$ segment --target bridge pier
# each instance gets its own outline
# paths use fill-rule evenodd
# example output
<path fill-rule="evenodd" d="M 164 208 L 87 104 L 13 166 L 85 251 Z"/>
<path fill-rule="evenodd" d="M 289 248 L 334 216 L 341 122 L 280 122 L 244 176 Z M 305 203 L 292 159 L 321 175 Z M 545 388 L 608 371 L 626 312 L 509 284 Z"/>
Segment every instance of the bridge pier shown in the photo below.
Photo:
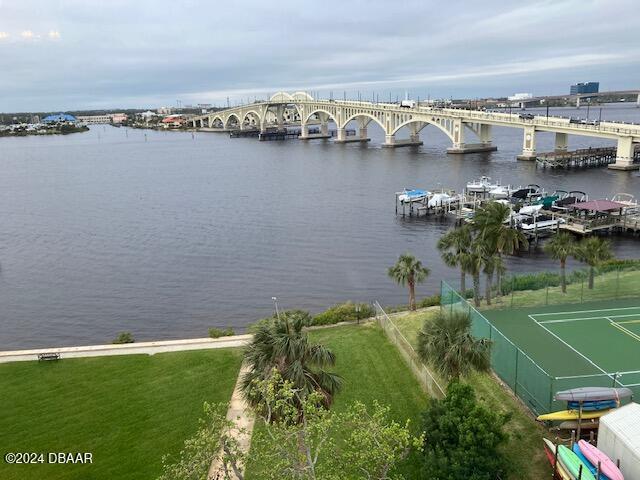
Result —
<path fill-rule="evenodd" d="M 636 170 L 640 169 L 640 164 L 633 164 L 634 158 L 635 146 L 632 137 L 622 137 L 618 139 L 616 158 L 616 162 L 607 166 L 608 168 L 614 170 L 622 170 L 626 171 L 631 170 Z"/>
<path fill-rule="evenodd" d="M 564 133 L 556 132 L 555 135 L 555 147 L 554 149 L 555 153 L 566 153 L 568 149 L 568 134 Z"/>
<path fill-rule="evenodd" d="M 497 151 L 497 147 L 492 145 L 491 130 L 491 125 L 481 123 L 479 131 L 480 143 L 469 144 L 464 142 L 464 123 L 460 121 L 460 124 L 454 125 L 454 141 L 452 147 L 447 149 L 447 154 L 460 154 L 475 153 Z"/>
<path fill-rule="evenodd" d="M 638 93 L 636 103 L 636 107 L 639 108 L 640 108 L 640 93 Z"/>
<path fill-rule="evenodd" d="M 523 145 L 523 149 L 522 154 L 517 156 L 517 160 L 532 161 L 536 159 L 536 140 L 535 136 L 536 132 L 534 126 L 527 126 L 524 128 Z"/>
<path fill-rule="evenodd" d="M 385 135 L 385 143 L 382 144 L 382 147 L 387 148 L 396 148 L 412 146 L 420 146 L 424 143 L 419 139 L 419 135 L 417 134 L 411 134 L 409 140 L 396 140 L 395 134 L 389 134 Z"/>

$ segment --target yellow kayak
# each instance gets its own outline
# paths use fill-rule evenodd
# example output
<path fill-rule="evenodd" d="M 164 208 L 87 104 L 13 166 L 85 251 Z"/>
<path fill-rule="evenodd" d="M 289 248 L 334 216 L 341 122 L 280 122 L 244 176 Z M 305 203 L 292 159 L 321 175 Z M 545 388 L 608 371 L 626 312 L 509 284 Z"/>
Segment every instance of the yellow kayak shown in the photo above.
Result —
<path fill-rule="evenodd" d="M 581 417 L 578 410 L 564 410 L 541 415 L 537 417 L 537 421 L 562 421 L 577 420 L 580 418 L 583 420 L 587 420 L 599 418 L 610 411 L 610 409 L 605 410 L 589 411 L 583 411 Z"/>

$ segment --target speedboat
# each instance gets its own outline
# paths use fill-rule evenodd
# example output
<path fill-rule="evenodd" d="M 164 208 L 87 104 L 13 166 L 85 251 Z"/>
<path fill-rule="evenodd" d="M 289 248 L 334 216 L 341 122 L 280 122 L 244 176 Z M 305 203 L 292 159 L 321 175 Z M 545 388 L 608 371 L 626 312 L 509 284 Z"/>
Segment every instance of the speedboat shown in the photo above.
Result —
<path fill-rule="evenodd" d="M 522 221 L 519 226 L 523 231 L 528 232 L 539 232 L 553 230 L 557 230 L 559 225 L 566 222 L 561 218 L 554 218 L 550 216 L 546 215 L 534 215 L 525 220 Z"/>
<path fill-rule="evenodd" d="M 567 195 L 562 198 L 558 199 L 552 206 L 552 210 L 561 211 L 567 211 L 572 204 L 584 202 L 588 200 L 588 196 L 585 192 L 579 191 L 570 191 Z"/>
<path fill-rule="evenodd" d="M 511 194 L 511 198 L 519 200 L 529 200 L 540 197 L 543 193 L 542 188 L 538 185 L 534 184 L 530 184 L 525 187 L 517 189 Z"/>
<path fill-rule="evenodd" d="M 492 189 L 488 192 L 490 196 L 494 199 L 507 199 L 511 196 L 512 192 L 512 190 L 510 186 L 496 186 L 496 187 Z"/>
<path fill-rule="evenodd" d="M 486 176 L 482 176 L 480 179 L 471 181 L 467 183 L 466 188 L 467 192 L 472 193 L 481 193 L 488 192 L 500 186 L 500 183 L 492 183 L 490 177 Z"/>
<path fill-rule="evenodd" d="M 446 193 L 442 192 L 443 193 L 434 193 L 429 199 L 427 205 L 428 207 L 432 208 L 449 204 L 456 201 L 460 200 L 460 195 L 450 195 Z"/>
<path fill-rule="evenodd" d="M 639 206 L 638 201 L 632 194 L 624 193 L 618 193 L 612 197 L 611 201 L 613 201 L 625 205 L 623 211 L 626 213 L 637 213 Z"/>
<path fill-rule="evenodd" d="M 401 192 L 396 193 L 398 200 L 402 203 L 407 203 L 421 201 L 427 198 L 430 194 L 430 192 L 424 190 L 418 189 L 405 189 Z"/>

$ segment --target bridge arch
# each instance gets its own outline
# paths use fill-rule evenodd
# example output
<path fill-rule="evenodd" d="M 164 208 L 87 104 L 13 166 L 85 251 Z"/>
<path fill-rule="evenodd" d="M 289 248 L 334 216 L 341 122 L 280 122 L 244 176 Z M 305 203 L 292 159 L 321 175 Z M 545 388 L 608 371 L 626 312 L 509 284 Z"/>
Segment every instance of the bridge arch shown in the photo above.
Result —
<path fill-rule="evenodd" d="M 254 120 L 253 125 L 257 125 L 259 126 L 262 122 L 262 118 L 260 114 L 256 111 L 254 110 L 250 110 L 245 113 L 242 120 L 243 125 L 248 118 L 249 120 L 248 124 L 252 124 L 251 121 L 252 116 Z"/>
<path fill-rule="evenodd" d="M 408 126 L 412 124 L 424 124 L 414 133 L 418 133 L 428 125 L 433 125 L 446 134 L 449 139 L 453 142 L 454 140 L 453 134 L 444 126 L 437 122 L 426 118 L 414 117 L 401 123 L 395 127 L 391 134 L 394 135 L 402 128 Z"/>
<path fill-rule="evenodd" d="M 308 93 L 303 91 L 297 91 L 299 92 L 295 92 L 291 95 L 291 99 L 295 101 L 312 101 L 314 100 L 312 96 Z"/>
<path fill-rule="evenodd" d="M 276 102 L 280 103 L 294 100 L 292 96 L 286 92 L 282 91 L 280 91 L 271 96 L 269 100 L 271 102 Z"/>
<path fill-rule="evenodd" d="M 221 126 L 218 128 L 224 128 L 224 123 L 225 123 L 220 115 L 215 115 L 215 116 L 209 118 L 209 126 L 212 128 L 217 124 Z"/>
<path fill-rule="evenodd" d="M 235 118 L 236 122 L 236 123 L 239 127 L 241 125 L 241 121 L 239 117 L 236 113 L 230 113 L 226 118 L 224 122 L 224 127 L 226 128 L 230 128 L 230 126 L 232 118 Z"/>
<path fill-rule="evenodd" d="M 341 126 L 339 121 L 336 115 L 328 110 L 320 108 L 314 108 L 316 109 L 312 109 L 310 113 L 306 114 L 305 113 L 304 122 L 305 124 L 308 123 L 312 116 L 318 113 L 323 113 L 327 115 L 330 119 L 334 121 L 337 127 Z"/>
<path fill-rule="evenodd" d="M 373 115 L 368 113 L 355 113 L 350 116 L 351 117 L 346 118 L 341 127 L 343 128 L 347 126 L 347 125 L 350 121 L 355 120 L 359 117 L 365 117 L 372 121 L 381 127 L 383 131 L 386 131 L 384 124 L 377 118 Z"/>

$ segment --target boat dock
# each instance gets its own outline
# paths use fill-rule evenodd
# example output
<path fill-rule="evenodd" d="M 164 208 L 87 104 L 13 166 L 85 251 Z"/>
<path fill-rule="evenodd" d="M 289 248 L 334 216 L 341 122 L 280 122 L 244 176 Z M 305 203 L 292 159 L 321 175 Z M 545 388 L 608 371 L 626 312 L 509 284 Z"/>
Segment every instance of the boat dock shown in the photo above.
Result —
<path fill-rule="evenodd" d="M 604 147 L 600 148 L 593 148 L 581 149 L 565 152 L 551 152 L 538 154 L 536 160 L 536 165 L 542 168 L 560 169 L 587 168 L 602 167 L 616 162 L 616 147 Z M 634 158 L 634 163 L 640 163 L 640 148 L 636 146 Z"/>

